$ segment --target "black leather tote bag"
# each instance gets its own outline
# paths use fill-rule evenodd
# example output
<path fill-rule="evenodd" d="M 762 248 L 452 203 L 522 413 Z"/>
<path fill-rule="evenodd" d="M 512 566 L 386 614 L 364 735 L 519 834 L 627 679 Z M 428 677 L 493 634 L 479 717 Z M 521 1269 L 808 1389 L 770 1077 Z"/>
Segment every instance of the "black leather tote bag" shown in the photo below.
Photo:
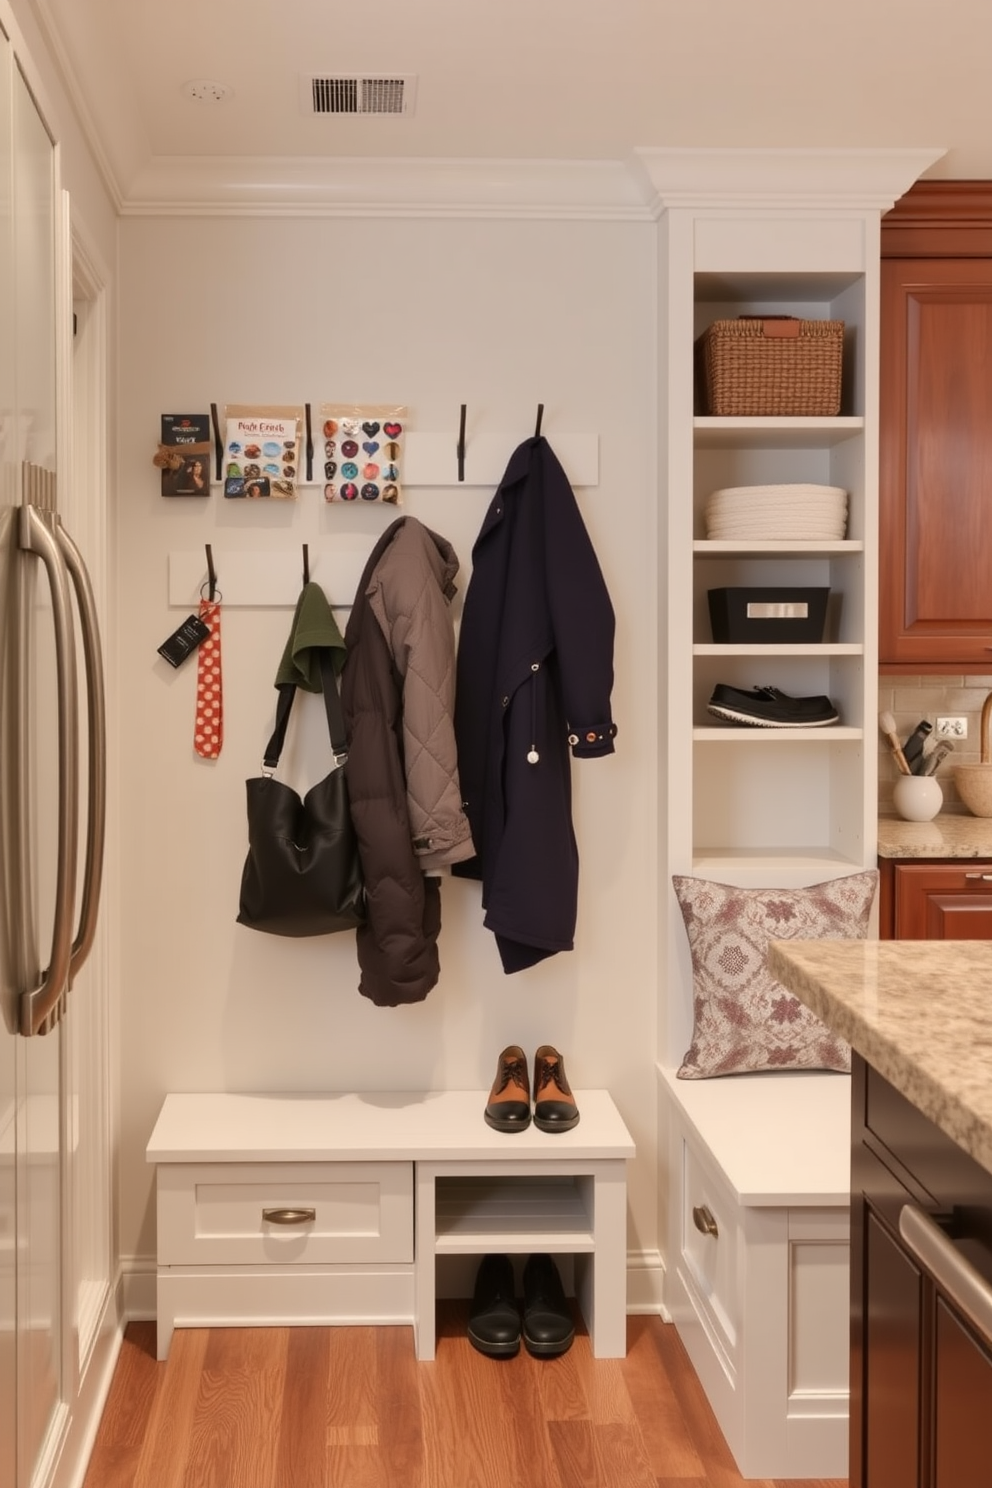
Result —
<path fill-rule="evenodd" d="M 242 877 L 238 923 L 272 934 L 294 937 L 318 936 L 355 928 L 366 920 L 365 899 L 356 838 L 351 819 L 343 761 L 347 758 L 345 727 L 330 653 L 321 653 L 321 681 L 335 768 L 302 797 L 273 776 L 281 755 L 296 689 L 295 685 L 280 684 L 274 733 L 265 750 L 262 775 L 246 781 L 249 848 Z"/>

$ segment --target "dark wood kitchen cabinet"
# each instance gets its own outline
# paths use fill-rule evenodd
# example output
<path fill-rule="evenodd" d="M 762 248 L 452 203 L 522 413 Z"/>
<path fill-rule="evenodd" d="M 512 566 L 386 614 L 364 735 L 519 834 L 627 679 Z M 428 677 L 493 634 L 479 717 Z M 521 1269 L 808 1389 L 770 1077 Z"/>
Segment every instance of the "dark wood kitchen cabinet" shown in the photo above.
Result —
<path fill-rule="evenodd" d="M 879 656 L 881 671 L 992 673 L 992 335 L 992 182 L 918 182 L 882 221 L 880 401 L 880 575 Z"/>
<path fill-rule="evenodd" d="M 879 939 L 992 940 L 992 862 L 960 858 L 951 860 L 921 860 L 907 861 L 879 860 Z"/>
<path fill-rule="evenodd" d="M 992 1313 L 992 1177 L 856 1054 L 853 1060 L 851 1255 L 852 1307 L 850 1488 L 981 1488 L 992 1483 L 992 1349 L 988 1336 Z M 961 1287 L 962 1273 L 979 1298 L 978 1305 Z"/>

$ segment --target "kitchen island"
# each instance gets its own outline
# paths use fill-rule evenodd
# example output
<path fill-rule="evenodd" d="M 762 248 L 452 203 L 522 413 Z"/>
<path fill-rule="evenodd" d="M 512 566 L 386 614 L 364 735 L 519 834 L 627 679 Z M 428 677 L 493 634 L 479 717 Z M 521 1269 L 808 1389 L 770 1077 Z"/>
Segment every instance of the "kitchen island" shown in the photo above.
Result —
<path fill-rule="evenodd" d="M 768 965 L 783 984 L 852 1046 L 850 1488 L 970 1488 L 992 1483 L 992 945 L 973 942 L 788 941 L 772 943 Z"/>

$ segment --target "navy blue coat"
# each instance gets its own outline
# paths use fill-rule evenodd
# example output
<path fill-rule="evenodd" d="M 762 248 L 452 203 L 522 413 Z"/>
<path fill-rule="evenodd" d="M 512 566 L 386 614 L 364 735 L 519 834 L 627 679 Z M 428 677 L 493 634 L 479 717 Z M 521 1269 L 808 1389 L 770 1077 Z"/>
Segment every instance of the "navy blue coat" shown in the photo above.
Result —
<path fill-rule="evenodd" d="M 571 753 L 578 757 L 613 753 L 615 731 L 609 707 L 613 680 L 614 613 L 603 576 L 568 480 L 546 439 L 535 436 L 515 450 L 474 545 L 458 645 L 455 726 L 462 791 L 478 857 L 453 869 L 455 875 L 481 877 L 485 925 L 494 932 L 505 972 L 515 972 L 574 945 L 579 861 L 571 814 Z"/>

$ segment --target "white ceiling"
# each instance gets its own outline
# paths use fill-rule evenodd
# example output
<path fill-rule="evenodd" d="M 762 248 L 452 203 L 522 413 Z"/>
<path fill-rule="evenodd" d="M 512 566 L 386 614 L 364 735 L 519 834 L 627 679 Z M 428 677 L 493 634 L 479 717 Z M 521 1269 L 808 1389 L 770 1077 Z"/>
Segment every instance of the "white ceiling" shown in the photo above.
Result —
<path fill-rule="evenodd" d="M 148 196 L 155 173 L 233 172 L 266 188 L 323 174 L 342 162 L 423 158 L 496 162 L 561 160 L 629 163 L 636 147 L 944 147 L 948 153 L 928 174 L 949 177 L 992 177 L 992 4 L 985 0 L 668 0 L 354 0 L 93 0 L 23 0 L 58 51 L 85 130 L 123 207 Z M 410 117 L 307 116 L 300 108 L 300 78 L 315 73 L 416 77 L 416 108 Z M 182 94 L 189 80 L 208 80 L 231 90 L 221 104 L 196 103 Z"/>

